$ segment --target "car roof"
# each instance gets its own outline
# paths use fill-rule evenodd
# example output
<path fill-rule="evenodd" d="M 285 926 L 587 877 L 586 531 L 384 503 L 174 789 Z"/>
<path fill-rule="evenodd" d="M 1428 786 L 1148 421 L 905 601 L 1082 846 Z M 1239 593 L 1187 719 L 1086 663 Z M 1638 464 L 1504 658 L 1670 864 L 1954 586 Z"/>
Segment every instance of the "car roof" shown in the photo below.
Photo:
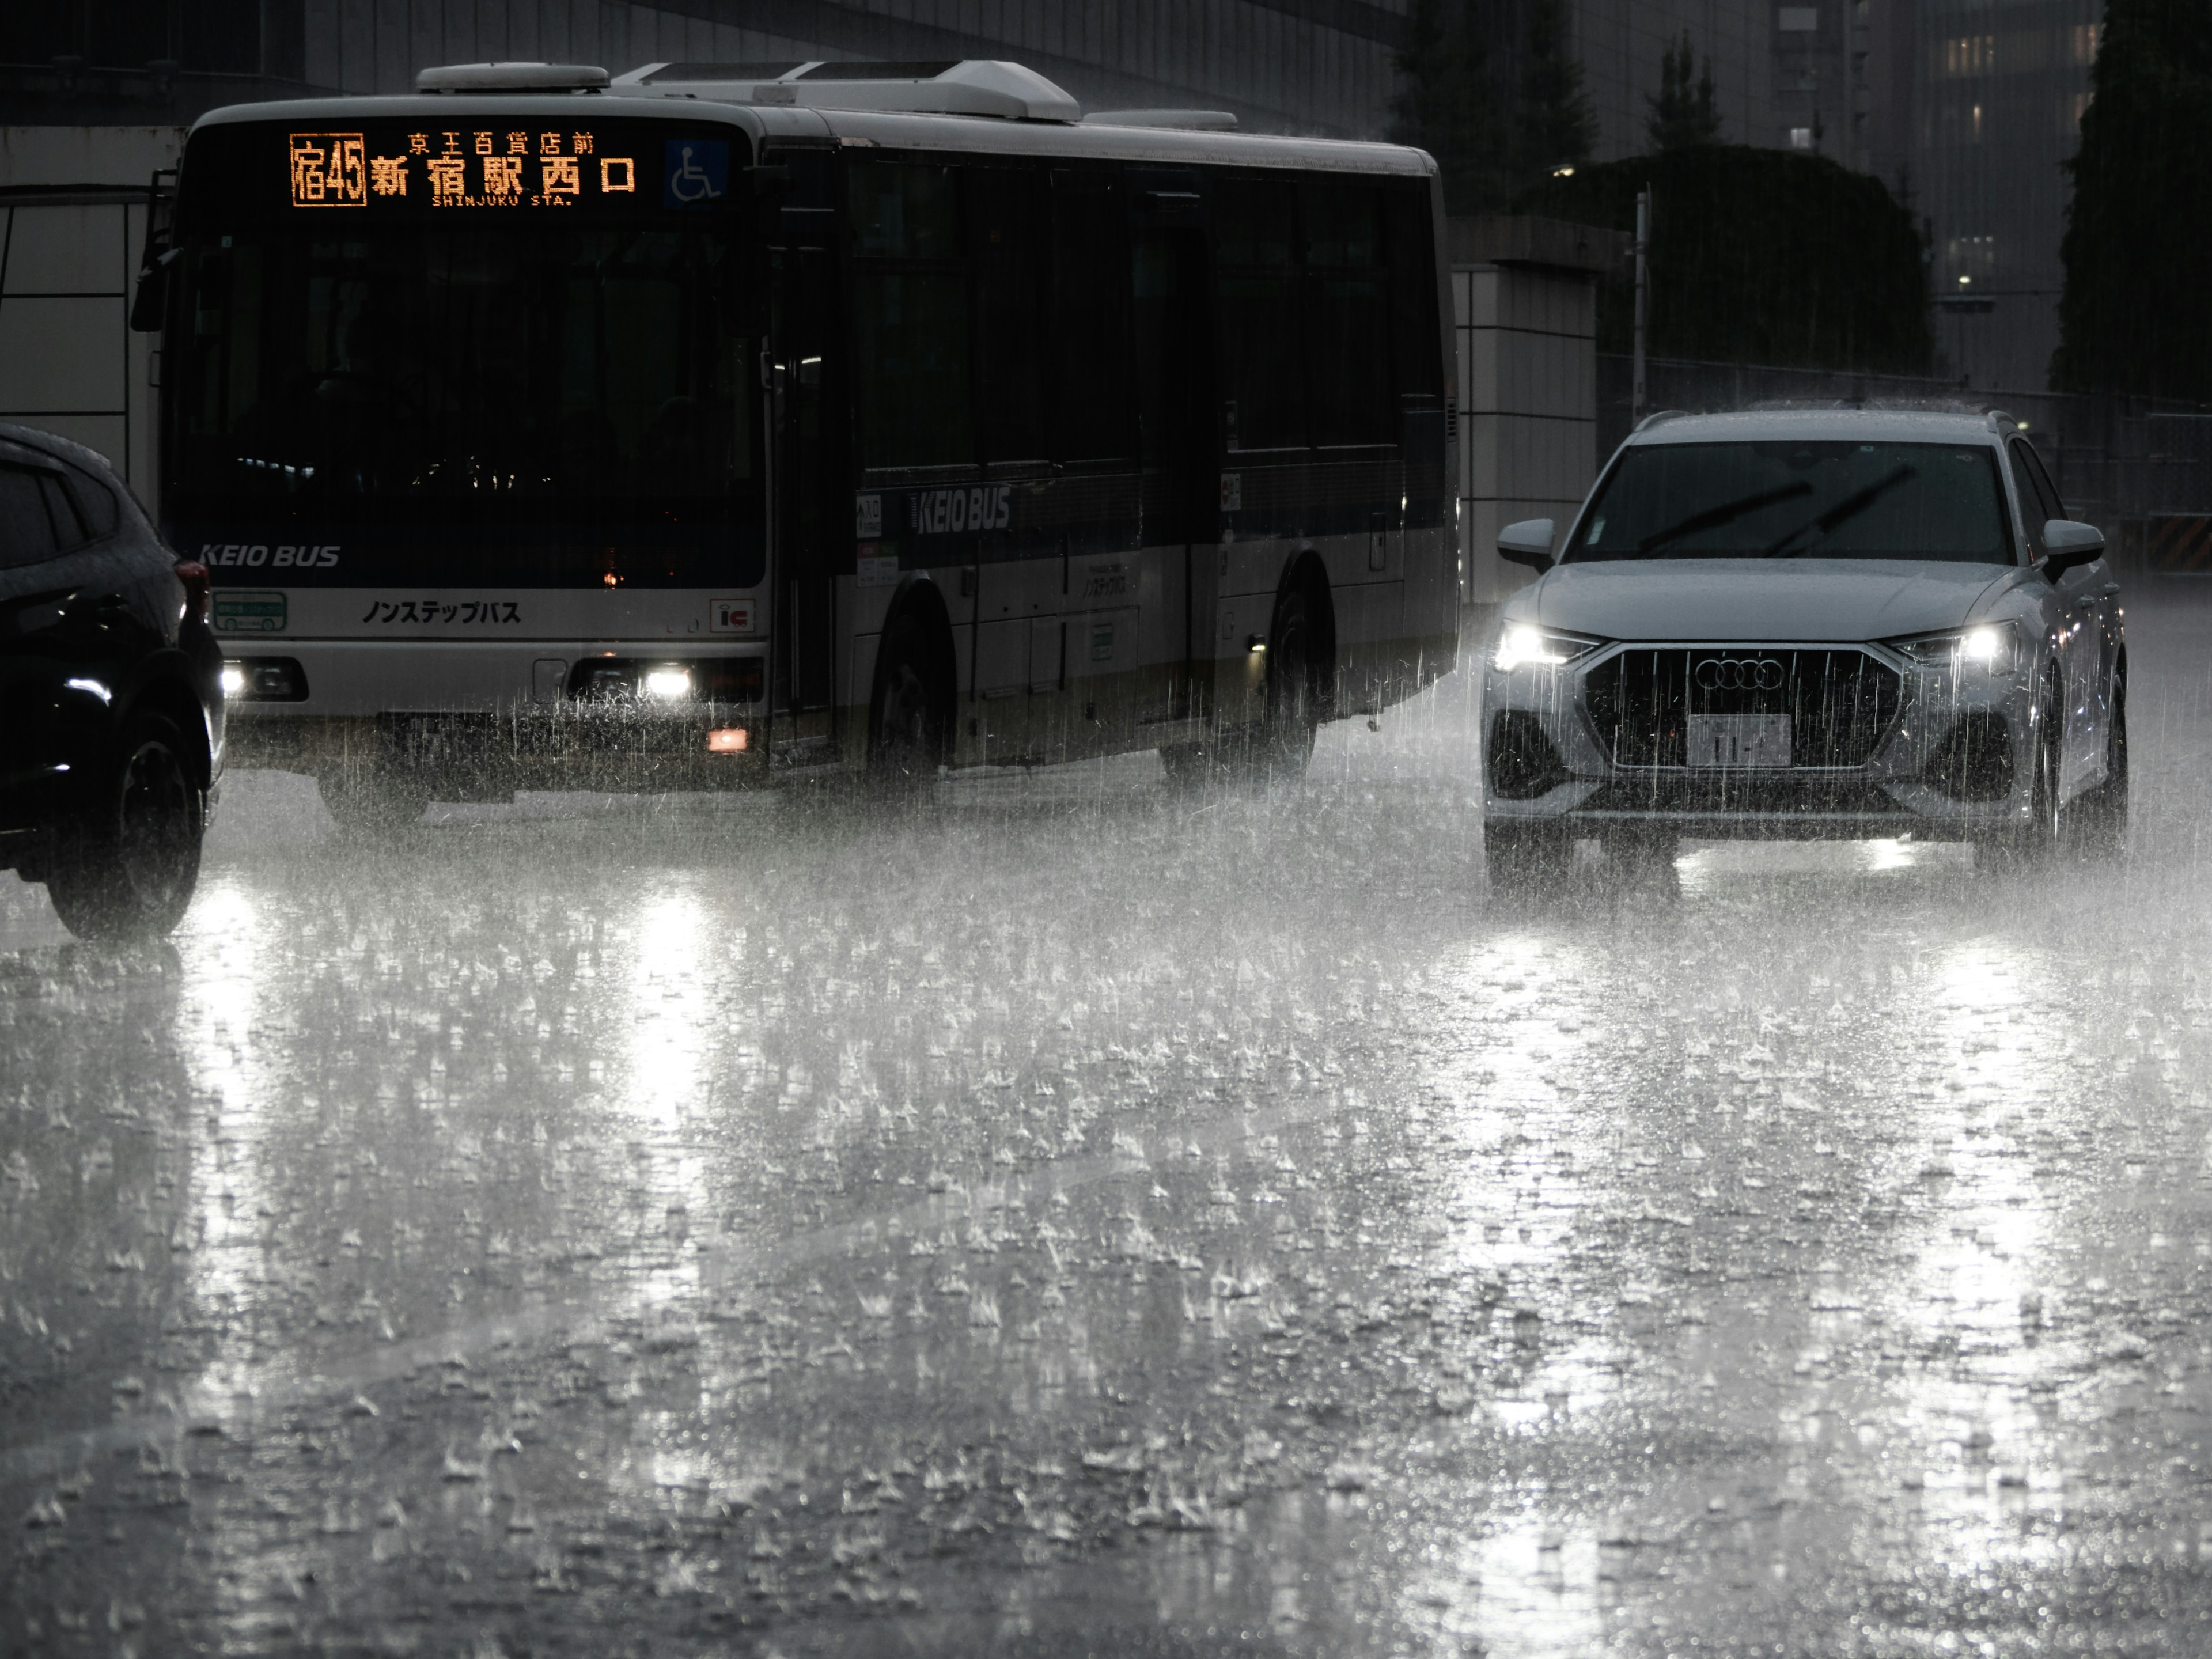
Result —
<path fill-rule="evenodd" d="M 27 449 L 51 460 L 64 460 L 112 479 L 115 470 L 104 454 L 52 431 L 0 420 L 0 441 Z"/>
<path fill-rule="evenodd" d="M 1651 417 L 1626 441 L 1635 446 L 1802 438 L 1809 440 L 1874 441 L 1993 444 L 2014 428 L 2009 416 L 1957 409 L 1940 410 L 1838 406 L 1831 408 L 1754 410 L 1705 416 L 1668 412 Z"/>

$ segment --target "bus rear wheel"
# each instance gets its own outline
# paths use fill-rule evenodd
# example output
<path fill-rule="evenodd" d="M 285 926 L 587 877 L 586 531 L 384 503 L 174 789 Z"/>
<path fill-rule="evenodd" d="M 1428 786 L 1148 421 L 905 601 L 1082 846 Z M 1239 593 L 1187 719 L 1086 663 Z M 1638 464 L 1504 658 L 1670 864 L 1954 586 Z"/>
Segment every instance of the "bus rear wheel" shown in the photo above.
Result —
<path fill-rule="evenodd" d="M 1253 781 L 1293 781 L 1303 776 L 1310 762 L 1321 716 L 1327 665 L 1323 660 L 1316 602 L 1304 586 L 1292 586 L 1278 600 L 1267 642 L 1262 716 L 1228 758 L 1237 771 Z"/>
<path fill-rule="evenodd" d="M 893 798 L 910 798 L 920 794 L 935 777 L 945 750 L 945 710 L 933 684 L 938 657 L 921 623 L 911 617 L 900 619 L 885 635 L 879 656 L 871 713 L 867 764 L 870 783 L 879 793 Z"/>

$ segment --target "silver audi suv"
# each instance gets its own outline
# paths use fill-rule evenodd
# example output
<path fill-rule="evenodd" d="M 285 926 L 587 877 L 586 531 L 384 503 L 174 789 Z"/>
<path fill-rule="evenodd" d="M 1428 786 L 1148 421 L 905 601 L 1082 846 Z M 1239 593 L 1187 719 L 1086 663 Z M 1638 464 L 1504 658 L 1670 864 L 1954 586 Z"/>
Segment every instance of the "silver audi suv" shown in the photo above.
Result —
<path fill-rule="evenodd" d="M 2035 450 L 2008 416 L 1839 409 L 1648 417 L 1618 451 L 1563 537 L 1548 519 L 1514 524 L 1499 533 L 1500 555 L 1544 573 L 1504 605 L 1485 675 L 1486 848 L 1492 884 L 1542 883 L 1564 871 L 1577 837 L 1601 838 L 1613 860 L 1670 856 L 1679 837 L 1960 839 L 2028 854 L 2069 836 L 2100 849 L 2118 846 L 2127 816 L 2126 651 L 2120 597 L 2096 528 L 2069 520 Z"/>

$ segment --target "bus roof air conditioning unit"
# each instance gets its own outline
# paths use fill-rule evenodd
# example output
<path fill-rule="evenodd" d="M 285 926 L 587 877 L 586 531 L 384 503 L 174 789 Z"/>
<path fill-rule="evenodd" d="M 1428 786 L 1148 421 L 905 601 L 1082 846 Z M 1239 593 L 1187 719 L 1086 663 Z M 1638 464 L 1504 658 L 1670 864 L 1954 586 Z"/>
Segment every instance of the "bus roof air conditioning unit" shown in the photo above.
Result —
<path fill-rule="evenodd" d="M 604 90 L 609 84 L 609 71 L 598 66 L 516 61 L 451 65 L 424 69 L 415 77 L 417 92 L 441 94 L 481 93 L 532 93 Z"/>
<path fill-rule="evenodd" d="M 1080 118 L 1080 125 L 1090 125 L 1225 131 L 1237 129 L 1237 118 L 1232 112 L 1210 110 L 1164 108 L 1103 111 L 1088 113 Z"/>
<path fill-rule="evenodd" d="M 626 95 L 690 97 L 704 100 L 874 112 L 959 114 L 1072 124 L 1080 119 L 1080 105 L 1066 91 L 1026 66 L 1008 61 L 970 60 L 957 62 L 666 63 L 648 64 L 616 77 L 608 90 Z"/>

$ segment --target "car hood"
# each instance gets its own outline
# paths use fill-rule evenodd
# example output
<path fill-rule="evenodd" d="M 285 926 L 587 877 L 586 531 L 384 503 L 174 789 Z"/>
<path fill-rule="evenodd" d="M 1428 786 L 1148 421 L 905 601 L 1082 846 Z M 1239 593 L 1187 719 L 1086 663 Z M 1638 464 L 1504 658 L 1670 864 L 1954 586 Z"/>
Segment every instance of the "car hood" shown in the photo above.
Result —
<path fill-rule="evenodd" d="M 1971 619 L 1981 599 L 2022 574 L 2018 568 L 1953 562 L 1846 561 L 1651 560 L 1568 563 L 1548 572 L 1531 595 L 1540 625 L 1610 639 L 1859 641 L 1887 638 L 1959 626 Z"/>

